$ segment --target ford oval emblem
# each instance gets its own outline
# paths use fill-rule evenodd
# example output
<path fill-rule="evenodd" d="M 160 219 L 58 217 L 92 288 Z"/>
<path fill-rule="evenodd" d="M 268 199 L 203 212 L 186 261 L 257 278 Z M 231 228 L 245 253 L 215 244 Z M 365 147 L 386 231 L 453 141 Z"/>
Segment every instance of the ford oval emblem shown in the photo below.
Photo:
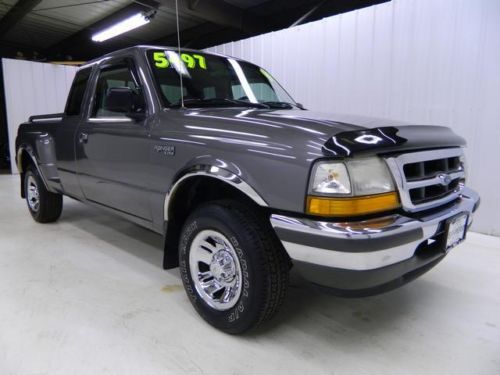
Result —
<path fill-rule="evenodd" d="M 451 180 L 451 176 L 447 174 L 443 173 L 441 173 L 437 175 L 438 179 L 440 180 L 440 184 L 444 186 L 446 186 L 450 184 Z"/>

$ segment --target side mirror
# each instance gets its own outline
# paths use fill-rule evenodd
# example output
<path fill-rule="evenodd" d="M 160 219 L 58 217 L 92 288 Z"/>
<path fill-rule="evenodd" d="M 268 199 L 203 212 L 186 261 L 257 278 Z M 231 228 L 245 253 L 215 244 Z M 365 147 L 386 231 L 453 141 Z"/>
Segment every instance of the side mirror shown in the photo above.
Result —
<path fill-rule="evenodd" d="M 304 108 L 303 104 L 299 103 L 296 103 L 297 107 L 302 110 L 305 110 L 305 106 Z"/>
<path fill-rule="evenodd" d="M 105 102 L 104 106 L 106 110 L 119 113 L 128 114 L 133 111 L 134 103 L 134 93 L 131 88 L 127 87 L 114 87 L 108 89 L 106 93 Z"/>

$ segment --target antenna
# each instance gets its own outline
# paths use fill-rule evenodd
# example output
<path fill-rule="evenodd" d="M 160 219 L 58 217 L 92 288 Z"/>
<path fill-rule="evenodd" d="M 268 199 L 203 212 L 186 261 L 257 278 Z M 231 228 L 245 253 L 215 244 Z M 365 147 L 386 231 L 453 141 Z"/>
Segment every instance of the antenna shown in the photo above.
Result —
<path fill-rule="evenodd" d="M 175 0 L 176 16 L 177 41 L 178 53 L 179 63 L 179 67 L 182 62 L 181 51 L 180 38 L 179 17 L 178 4 L 178 0 Z M 184 101 L 183 84 L 182 69 L 179 68 L 180 90 L 181 104 L 181 108 L 184 108 Z"/>

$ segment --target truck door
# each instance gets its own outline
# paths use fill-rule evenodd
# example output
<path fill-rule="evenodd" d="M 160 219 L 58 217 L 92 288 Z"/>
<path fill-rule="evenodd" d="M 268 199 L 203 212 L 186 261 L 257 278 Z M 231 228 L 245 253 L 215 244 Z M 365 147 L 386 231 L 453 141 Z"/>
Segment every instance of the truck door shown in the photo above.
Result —
<path fill-rule="evenodd" d="M 109 60 L 105 65 L 99 67 L 87 115 L 82 121 L 76 135 L 76 153 L 78 177 L 84 196 L 88 200 L 131 215 L 138 219 L 151 222 L 151 214 L 146 174 L 148 169 L 149 158 L 151 147 L 148 110 L 142 89 L 142 84 L 136 72 L 132 59 Z M 133 102 L 130 110 L 126 112 L 118 107 L 124 96 L 131 96 Z"/>
<path fill-rule="evenodd" d="M 60 122 L 54 134 L 58 174 L 65 194 L 80 199 L 82 198 L 82 194 L 77 177 L 75 155 L 75 141 L 76 134 L 86 102 L 85 95 L 92 70 L 92 68 L 88 67 L 78 71 L 73 81 L 66 105 L 63 121 Z"/>

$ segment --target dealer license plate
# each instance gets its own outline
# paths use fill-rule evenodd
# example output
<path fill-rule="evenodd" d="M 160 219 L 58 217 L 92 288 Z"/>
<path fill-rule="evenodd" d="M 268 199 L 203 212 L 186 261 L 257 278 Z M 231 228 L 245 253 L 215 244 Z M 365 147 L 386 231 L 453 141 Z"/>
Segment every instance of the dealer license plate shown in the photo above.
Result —
<path fill-rule="evenodd" d="M 468 214 L 461 214 L 450 218 L 447 222 L 447 234 L 446 249 L 447 251 L 454 247 L 464 240 L 465 238 L 467 228 Z"/>

